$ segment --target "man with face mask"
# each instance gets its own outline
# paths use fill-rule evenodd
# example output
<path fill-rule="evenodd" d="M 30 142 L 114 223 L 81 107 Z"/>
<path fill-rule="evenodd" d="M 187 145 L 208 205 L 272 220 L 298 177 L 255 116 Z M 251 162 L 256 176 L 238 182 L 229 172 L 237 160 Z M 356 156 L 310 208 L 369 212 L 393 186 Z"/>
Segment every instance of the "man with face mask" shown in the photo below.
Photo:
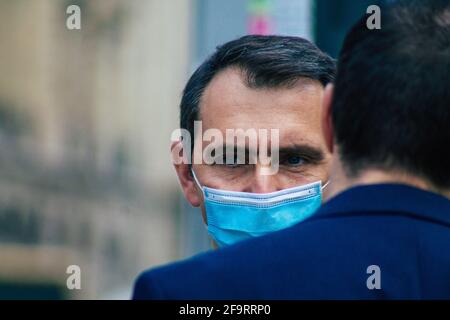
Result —
<path fill-rule="evenodd" d="M 173 141 L 172 150 L 175 155 L 183 154 L 186 161 L 176 162 L 175 168 L 186 199 L 192 206 L 200 208 L 214 247 L 228 245 L 285 228 L 302 221 L 312 215 L 322 203 L 322 190 L 328 180 L 329 162 L 330 158 L 321 131 L 321 104 L 324 87 L 334 79 L 335 65 L 333 60 L 308 41 L 297 37 L 271 36 L 246 36 L 223 45 L 196 70 L 185 87 L 180 107 L 180 125 L 192 138 L 188 141 Z M 212 144 L 215 150 L 212 161 L 204 161 L 204 151 Z M 203 139 L 211 130 L 224 139 Z M 270 154 L 271 163 L 262 163 L 261 153 Z M 266 138 L 266 144 L 260 143 Z"/>
<path fill-rule="evenodd" d="M 308 219 L 289 228 L 167 266 L 145 272 L 137 279 L 134 295 L 138 299 L 450 299 L 450 154 L 447 149 L 450 144 L 450 4 L 448 0 L 399 0 L 382 7 L 382 28 L 374 30 L 367 29 L 366 15 L 348 33 L 339 57 L 335 84 L 326 86 L 323 101 L 322 126 L 327 147 L 333 155 L 328 200 Z"/>

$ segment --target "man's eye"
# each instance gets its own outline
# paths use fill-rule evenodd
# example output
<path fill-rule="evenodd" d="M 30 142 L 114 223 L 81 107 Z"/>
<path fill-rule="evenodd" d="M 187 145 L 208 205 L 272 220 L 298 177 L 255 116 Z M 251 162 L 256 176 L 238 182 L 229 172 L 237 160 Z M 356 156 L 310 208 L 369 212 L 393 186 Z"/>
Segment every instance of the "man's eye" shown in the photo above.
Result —
<path fill-rule="evenodd" d="M 246 164 L 245 161 L 246 160 L 239 159 L 239 158 L 235 156 L 230 159 L 228 159 L 230 161 L 227 161 L 227 160 L 226 156 L 224 154 L 223 158 L 219 159 L 222 161 L 216 161 L 215 164 L 219 164 L 225 166 L 225 167 L 234 168 L 242 166 Z"/>
<path fill-rule="evenodd" d="M 241 166 L 241 164 L 233 163 L 225 163 L 225 166 L 232 168 L 235 168 Z"/>
<path fill-rule="evenodd" d="M 233 162 L 227 162 L 225 158 L 224 161 L 225 166 L 233 168 L 245 165 L 246 164 L 245 160 L 237 159 L 239 158 L 235 158 L 231 161 Z"/>
<path fill-rule="evenodd" d="M 305 159 L 299 156 L 288 156 L 286 160 L 286 164 L 292 166 L 298 166 L 302 165 L 306 162 Z"/>

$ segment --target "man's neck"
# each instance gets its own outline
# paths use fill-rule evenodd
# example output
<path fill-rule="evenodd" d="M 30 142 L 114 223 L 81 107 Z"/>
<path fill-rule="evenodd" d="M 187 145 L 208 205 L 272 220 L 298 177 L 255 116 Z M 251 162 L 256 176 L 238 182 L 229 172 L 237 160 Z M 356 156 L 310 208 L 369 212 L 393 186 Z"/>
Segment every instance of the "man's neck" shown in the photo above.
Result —
<path fill-rule="evenodd" d="M 442 195 L 450 199 L 450 190 L 441 190 L 434 187 L 434 186 L 423 179 L 399 172 L 395 171 L 387 171 L 376 169 L 372 169 L 366 170 L 354 178 L 348 177 L 342 168 L 339 164 L 333 164 L 333 172 L 330 178 L 330 183 L 329 188 L 324 195 L 326 201 L 327 200 L 349 188 L 360 185 L 378 184 L 391 183 L 407 185 Z"/>

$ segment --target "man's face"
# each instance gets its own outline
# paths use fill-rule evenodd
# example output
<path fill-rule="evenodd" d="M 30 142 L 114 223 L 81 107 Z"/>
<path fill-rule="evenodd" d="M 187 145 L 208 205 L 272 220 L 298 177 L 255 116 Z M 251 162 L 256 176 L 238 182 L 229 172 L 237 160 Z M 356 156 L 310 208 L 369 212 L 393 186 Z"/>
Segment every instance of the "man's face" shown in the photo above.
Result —
<path fill-rule="evenodd" d="M 218 129 L 224 138 L 223 145 L 229 143 L 225 138 L 227 129 L 257 130 L 264 129 L 269 131 L 267 147 L 271 145 L 270 136 L 270 129 L 279 129 L 279 165 L 277 173 L 272 175 L 261 175 L 263 167 L 262 163 L 232 165 L 224 163 L 220 164 L 193 164 L 192 167 L 201 185 L 218 189 L 256 193 L 267 193 L 319 181 L 323 184 L 328 180 L 330 157 L 326 147 L 321 128 L 321 102 L 324 89 L 320 82 L 304 79 L 291 88 L 247 88 L 239 69 L 229 68 L 216 75 L 204 91 L 200 105 L 200 118 L 203 132 L 209 129 Z M 177 171 L 187 200 L 193 205 L 202 207 L 203 218 L 207 223 L 203 202 L 202 192 L 190 177 L 182 176 L 190 173 L 186 167 L 178 167 Z M 206 147 L 212 142 L 203 140 L 197 132 L 195 143 Z M 246 143 L 245 148 L 250 148 Z"/>

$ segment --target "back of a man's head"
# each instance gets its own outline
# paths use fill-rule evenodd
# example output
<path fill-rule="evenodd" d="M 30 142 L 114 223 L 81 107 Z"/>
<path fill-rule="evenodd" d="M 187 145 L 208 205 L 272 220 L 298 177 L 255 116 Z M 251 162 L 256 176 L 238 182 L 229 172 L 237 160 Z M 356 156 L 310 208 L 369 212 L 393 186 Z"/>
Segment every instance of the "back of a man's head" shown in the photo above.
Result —
<path fill-rule="evenodd" d="M 437 188 L 446 190 L 450 188 L 450 105 L 450 0 L 408 0 L 397 2 L 393 5 L 381 8 L 381 29 L 369 30 L 366 26 L 366 17 L 356 24 L 347 36 L 340 54 L 332 108 L 332 120 L 339 153 L 347 174 L 354 177 L 368 169 L 378 169 L 399 172 L 421 178 Z"/>

